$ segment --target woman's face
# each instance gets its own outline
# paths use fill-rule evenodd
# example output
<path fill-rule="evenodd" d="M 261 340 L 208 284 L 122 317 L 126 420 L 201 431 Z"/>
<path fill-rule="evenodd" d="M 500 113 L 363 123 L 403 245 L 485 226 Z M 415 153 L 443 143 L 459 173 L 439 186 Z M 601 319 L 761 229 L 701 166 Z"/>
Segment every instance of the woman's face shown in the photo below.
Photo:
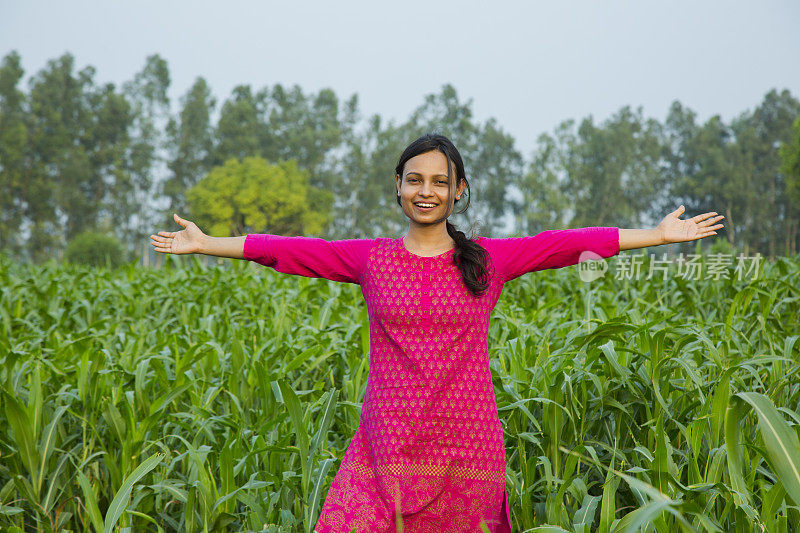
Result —
<path fill-rule="evenodd" d="M 455 174 L 448 179 L 447 172 L 447 160 L 444 154 L 436 149 L 416 156 L 408 160 L 405 164 L 402 176 L 396 176 L 397 189 L 400 193 L 401 205 L 405 214 L 414 222 L 421 224 L 429 224 L 439 222 L 445 219 L 449 203 L 450 179 L 456 179 Z M 456 199 L 461 196 L 466 184 L 462 181 L 456 190 Z"/>

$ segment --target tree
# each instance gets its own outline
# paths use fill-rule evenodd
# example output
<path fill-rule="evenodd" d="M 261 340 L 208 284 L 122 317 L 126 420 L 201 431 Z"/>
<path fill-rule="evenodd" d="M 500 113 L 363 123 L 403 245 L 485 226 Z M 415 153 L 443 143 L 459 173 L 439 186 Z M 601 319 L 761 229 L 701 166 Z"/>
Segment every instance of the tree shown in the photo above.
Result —
<path fill-rule="evenodd" d="M 334 150 L 339 147 L 342 141 L 342 133 L 339 121 L 338 98 L 331 89 L 322 89 L 316 95 L 304 93 L 298 85 L 288 89 L 277 83 L 271 90 L 265 90 L 256 98 L 263 107 L 262 114 L 266 127 L 262 129 L 261 152 L 263 157 L 270 161 L 295 159 L 299 167 L 308 171 L 312 186 L 329 189 L 333 186 L 334 177 L 328 156 Z"/>
<path fill-rule="evenodd" d="M 131 141 L 127 158 L 131 179 L 129 188 L 116 191 L 114 215 L 117 222 L 115 225 L 121 233 L 118 237 L 131 242 L 143 242 L 151 227 L 153 218 L 158 214 L 153 200 L 157 197 L 160 176 L 164 177 L 166 138 L 164 133 L 169 117 L 169 95 L 170 76 L 166 61 L 157 54 L 148 57 L 142 70 L 135 75 L 133 79 L 123 85 L 123 91 L 131 106 L 132 120 L 130 135 Z"/>
<path fill-rule="evenodd" d="M 784 193 L 786 186 L 780 168 L 779 145 L 791 139 L 791 123 L 800 112 L 800 103 L 787 92 L 770 91 L 756 110 L 740 114 L 727 125 L 717 116 L 711 117 L 704 125 L 694 125 L 694 114 L 674 103 L 667 120 L 669 154 L 667 158 L 667 175 L 674 197 L 683 196 L 682 201 L 690 212 L 718 211 L 726 217 L 725 235 L 731 245 L 739 244 L 747 255 L 751 247 L 762 254 L 773 255 L 784 252 L 788 247 L 779 247 L 782 241 L 791 242 L 790 236 L 795 230 L 792 224 L 794 207 Z"/>
<path fill-rule="evenodd" d="M 71 55 L 66 54 L 57 60 L 49 60 L 47 65 L 33 77 L 29 96 L 30 114 L 29 142 L 31 154 L 29 165 L 29 178 L 25 183 L 22 197 L 26 207 L 25 215 L 29 223 L 30 236 L 26 244 L 34 261 L 53 256 L 65 241 L 61 222 L 58 215 L 59 203 L 68 200 L 69 185 L 65 186 L 62 176 L 72 181 L 82 166 L 88 175 L 88 159 L 82 144 L 74 142 L 74 135 L 79 135 L 85 129 L 87 113 L 83 97 L 92 69 L 85 69 L 76 79 L 72 73 L 74 61 Z M 71 188 L 77 192 L 77 184 Z"/>
<path fill-rule="evenodd" d="M 217 144 L 215 150 L 214 164 L 218 166 L 231 158 L 240 159 L 251 156 L 261 156 L 264 151 L 259 139 L 266 125 L 260 120 L 259 109 L 263 107 L 263 94 L 255 98 L 249 86 L 239 85 L 233 89 L 231 97 L 223 104 L 216 129 L 216 138 Z"/>
<path fill-rule="evenodd" d="M 28 155 L 28 127 L 26 123 L 26 96 L 17 87 L 24 73 L 19 54 L 14 50 L 3 59 L 0 69 L 0 189 L 3 193 L 0 197 L 0 249 L 8 250 L 17 255 L 22 251 L 23 242 L 20 237 L 26 206 L 24 191 L 26 187 L 26 159 Z"/>
<path fill-rule="evenodd" d="M 577 129 L 573 120 L 561 122 L 554 135 L 541 137 L 525 182 L 528 190 L 524 192 L 526 202 L 533 203 L 520 211 L 529 231 L 547 229 L 547 224 L 561 225 L 565 220 L 567 226 L 624 225 L 639 225 L 650 222 L 657 216 L 654 207 L 662 194 L 664 181 L 661 171 L 663 135 L 660 124 L 652 119 L 644 119 L 641 108 L 634 112 L 627 105 L 602 124 L 596 125 L 592 116 L 583 119 Z"/>
<path fill-rule="evenodd" d="M 487 204 L 484 208 L 478 210 L 485 213 L 488 218 L 485 222 L 485 227 L 491 231 L 502 230 L 505 225 L 507 216 L 515 216 L 523 206 L 509 198 L 509 191 L 522 188 L 522 174 L 523 164 L 522 155 L 516 150 L 514 138 L 503 131 L 494 118 L 490 118 L 479 127 L 474 148 L 467 155 L 471 177 L 471 188 L 475 187 L 476 201 Z"/>
<path fill-rule="evenodd" d="M 678 101 L 674 101 L 671 106 L 666 119 L 664 130 L 664 150 L 663 155 L 665 162 L 664 172 L 667 179 L 668 188 L 667 193 L 676 203 L 685 205 L 687 212 L 693 212 L 698 210 L 695 200 L 696 196 L 688 187 L 696 182 L 696 178 L 700 165 L 699 161 L 700 155 L 696 145 L 695 140 L 699 134 L 699 127 L 696 123 L 696 114 L 690 109 L 683 106 Z"/>
<path fill-rule="evenodd" d="M 106 84 L 90 95 L 91 115 L 92 119 L 87 152 L 92 170 L 91 181 L 94 185 L 93 196 L 87 205 L 93 205 L 93 217 L 78 229 L 70 227 L 67 236 L 70 240 L 75 236 L 76 232 L 111 224 L 119 220 L 127 220 L 138 211 L 137 203 L 127 201 L 136 185 L 132 182 L 128 157 L 130 153 L 130 130 L 134 119 L 130 105 L 124 95 L 118 92 L 113 84 Z M 125 235 L 117 235 L 124 241 Z"/>
<path fill-rule="evenodd" d="M 309 186 L 309 172 L 300 169 L 295 161 L 291 160 L 272 164 L 260 157 L 248 157 L 241 161 L 234 159 L 229 160 L 223 165 L 215 168 L 187 193 L 191 214 L 199 226 L 206 228 L 209 233 L 221 236 L 238 236 L 250 232 L 265 232 L 284 235 L 307 235 L 320 233 L 329 219 L 329 213 L 312 210 L 313 205 L 331 205 L 333 196 L 331 192 Z"/>
<path fill-rule="evenodd" d="M 73 75 L 74 59 L 69 53 L 56 60 L 52 60 L 32 79 L 30 98 L 31 117 L 30 144 L 33 154 L 25 198 L 32 227 L 31 238 L 28 244 L 36 259 L 50 257 L 63 247 L 64 242 L 86 229 L 93 229 L 99 224 L 101 215 L 113 216 L 115 202 L 113 193 L 130 185 L 124 156 L 129 142 L 128 131 L 132 120 L 128 103 L 111 83 L 97 88 L 93 81 L 95 70 L 89 66 Z"/>
<path fill-rule="evenodd" d="M 781 159 L 781 172 L 785 179 L 785 195 L 788 206 L 787 215 L 786 246 L 787 254 L 793 255 L 798 253 L 798 234 L 800 230 L 800 115 L 793 121 L 791 139 L 781 145 L 779 154 Z"/>
<path fill-rule="evenodd" d="M 556 129 L 553 136 L 546 134 L 540 135 L 528 169 L 521 181 L 520 190 L 522 198 L 515 212 L 515 219 L 518 232 L 531 235 L 550 229 L 566 229 L 569 218 L 569 201 L 565 186 L 567 165 L 565 159 L 570 154 L 570 146 L 576 142 L 573 132 L 574 121 L 563 121 Z"/>
<path fill-rule="evenodd" d="M 332 173 L 337 177 L 331 189 L 334 194 L 333 215 L 334 223 L 329 226 L 327 235 L 333 239 L 352 238 L 366 238 L 373 235 L 370 226 L 372 220 L 368 213 L 370 208 L 378 204 L 380 197 L 384 195 L 384 189 L 377 183 L 368 178 L 369 130 L 359 131 L 358 126 L 361 119 L 357 95 L 353 95 L 343 106 L 341 121 L 342 133 L 342 146 L 340 151 L 334 155 Z"/>
<path fill-rule="evenodd" d="M 214 145 L 210 117 L 216 102 L 205 80 L 200 77 L 194 83 L 188 92 L 182 99 L 182 107 L 178 121 L 171 119 L 167 127 L 172 151 L 168 165 L 171 175 L 163 185 L 163 193 L 169 201 L 169 207 L 165 213 L 165 223 L 172 223 L 172 212 L 184 212 L 187 208 L 185 193 L 203 178 L 212 167 Z"/>
<path fill-rule="evenodd" d="M 772 89 L 764 97 L 760 105 L 751 112 L 745 112 L 735 119 L 731 126 L 736 139 L 736 154 L 735 163 L 737 171 L 747 171 L 746 182 L 732 184 L 741 194 L 739 207 L 745 214 L 742 235 L 745 241 L 756 247 L 762 253 L 772 256 L 787 252 L 785 244 L 792 225 L 792 213 L 796 212 L 796 204 L 792 205 L 784 193 L 787 187 L 784 174 L 780 171 L 781 159 L 778 150 L 781 144 L 790 142 L 792 137 L 792 123 L 800 113 L 800 103 L 786 89 L 780 93 Z"/>

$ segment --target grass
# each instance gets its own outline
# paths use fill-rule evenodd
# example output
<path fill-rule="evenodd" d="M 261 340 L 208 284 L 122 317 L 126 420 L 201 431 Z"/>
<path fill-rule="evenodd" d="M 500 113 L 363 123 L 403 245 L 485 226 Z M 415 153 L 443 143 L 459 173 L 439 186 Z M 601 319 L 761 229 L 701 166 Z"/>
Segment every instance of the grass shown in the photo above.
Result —
<path fill-rule="evenodd" d="M 206 268 L 195 258 L 170 258 L 162 269 L 94 269 L 54 264 L 22 265 L 0 255 L 0 529 L 7 531 L 143 531 L 310 531 L 348 443 L 356 429 L 368 372 L 369 328 L 358 286 L 285 275 L 240 260 Z M 618 280 L 609 275 L 589 283 L 581 282 L 574 268 L 530 274 L 507 285 L 490 325 L 490 362 L 508 456 L 507 484 L 514 531 L 791 531 L 800 520 L 800 379 L 799 258 L 771 261 L 755 280 Z"/>

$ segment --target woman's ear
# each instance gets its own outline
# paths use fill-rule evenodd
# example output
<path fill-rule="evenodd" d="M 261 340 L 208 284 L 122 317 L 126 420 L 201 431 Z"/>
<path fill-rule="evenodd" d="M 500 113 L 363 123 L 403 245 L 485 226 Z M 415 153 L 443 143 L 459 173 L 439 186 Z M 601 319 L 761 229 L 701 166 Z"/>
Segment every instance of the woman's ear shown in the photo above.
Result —
<path fill-rule="evenodd" d="M 400 195 L 401 181 L 400 175 L 398 174 L 396 174 L 396 191 L 398 196 Z"/>

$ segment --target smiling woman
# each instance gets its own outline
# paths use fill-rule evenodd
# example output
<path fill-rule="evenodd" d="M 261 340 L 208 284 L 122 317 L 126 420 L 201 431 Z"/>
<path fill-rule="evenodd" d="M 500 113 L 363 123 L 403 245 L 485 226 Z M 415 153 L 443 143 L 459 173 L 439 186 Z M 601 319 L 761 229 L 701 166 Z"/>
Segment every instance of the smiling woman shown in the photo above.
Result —
<path fill-rule="evenodd" d="M 456 204 L 469 189 L 469 185 L 460 153 L 450 140 L 441 135 L 429 134 L 421 137 L 409 145 L 401 155 L 396 168 L 397 201 L 409 219 L 409 229 L 402 241 L 408 249 L 421 256 L 437 255 L 443 251 L 454 249 L 454 264 L 458 267 L 467 288 L 473 295 L 478 296 L 488 288 L 485 251 L 474 239 L 468 239 L 464 233 L 458 230 L 447 220 Z M 468 208 L 471 195 L 467 194 L 466 203 L 459 213 L 463 213 Z"/>
<path fill-rule="evenodd" d="M 338 240 L 258 234 L 221 239 L 205 236 L 193 223 L 175 217 L 186 230 L 152 237 L 158 251 L 177 253 L 203 253 L 243 258 L 282 272 L 361 285 L 370 323 L 369 373 L 358 427 L 336 473 L 315 527 L 318 533 L 351 532 L 390 533 L 400 524 L 409 533 L 433 531 L 506 533 L 512 531 L 505 481 L 507 463 L 502 428 L 498 414 L 488 356 L 489 320 L 506 283 L 526 273 L 575 265 L 587 250 L 605 259 L 619 253 L 623 243 L 630 248 L 658 244 L 667 239 L 698 239 L 714 232 L 707 214 L 683 221 L 678 219 L 679 210 L 670 214 L 653 230 L 621 230 L 616 227 L 594 227 L 545 231 L 533 236 L 509 238 L 467 237 L 446 220 L 469 189 L 461 156 L 449 139 L 440 135 L 426 135 L 409 144 L 396 166 L 397 201 L 410 221 L 405 237 Z"/>

